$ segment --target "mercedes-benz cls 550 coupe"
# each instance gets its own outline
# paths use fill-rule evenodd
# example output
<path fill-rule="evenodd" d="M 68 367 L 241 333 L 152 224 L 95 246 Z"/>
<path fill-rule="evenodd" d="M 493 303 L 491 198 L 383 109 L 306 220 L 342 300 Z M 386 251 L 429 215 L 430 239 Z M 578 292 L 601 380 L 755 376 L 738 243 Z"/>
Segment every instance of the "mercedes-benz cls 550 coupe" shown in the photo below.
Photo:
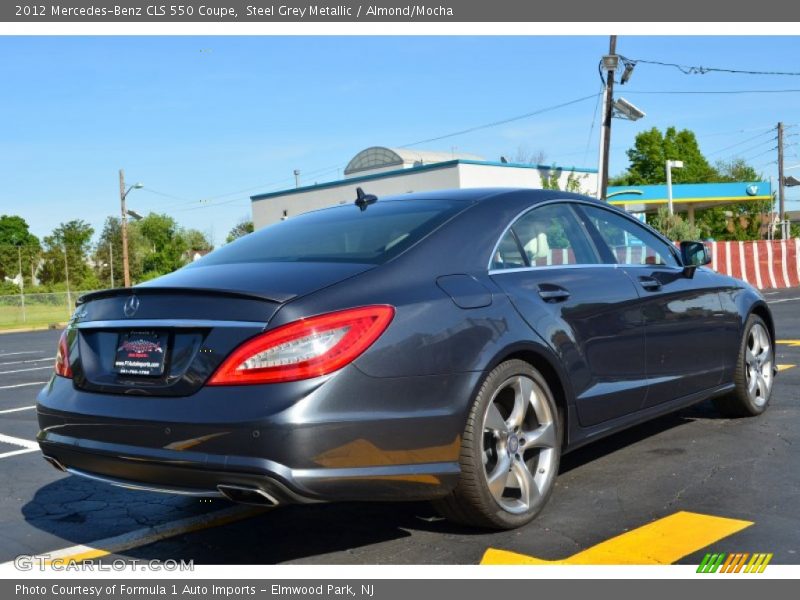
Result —
<path fill-rule="evenodd" d="M 355 202 L 292 217 L 248 235 L 171 274 L 128 289 L 111 289 L 84 295 L 59 341 L 54 374 L 38 397 L 39 442 L 46 459 L 59 469 L 115 485 L 270 505 L 327 501 L 429 499 L 450 519 L 480 527 L 511 528 L 528 522 L 542 509 L 552 490 L 562 454 L 605 435 L 710 398 L 726 416 L 759 415 L 769 404 L 775 372 L 773 318 L 761 295 L 747 283 L 708 270 L 709 252 L 700 241 L 675 244 L 630 215 L 592 198 L 556 191 L 475 188 L 379 198 L 359 192 Z"/>

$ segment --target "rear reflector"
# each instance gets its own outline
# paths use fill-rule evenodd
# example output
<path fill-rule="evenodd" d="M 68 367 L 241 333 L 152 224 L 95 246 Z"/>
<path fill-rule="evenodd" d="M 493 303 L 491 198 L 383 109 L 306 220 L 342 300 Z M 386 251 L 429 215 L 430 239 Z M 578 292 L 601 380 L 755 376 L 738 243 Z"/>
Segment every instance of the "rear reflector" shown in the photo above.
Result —
<path fill-rule="evenodd" d="M 60 376 L 72 379 L 73 375 L 70 365 L 67 330 L 63 330 L 59 339 L 57 352 L 55 362 L 55 373 Z"/>
<path fill-rule="evenodd" d="M 324 375 L 340 369 L 354 360 L 368 348 L 386 329 L 394 316 L 394 308 L 387 305 L 378 305 L 343 310 L 296 321 L 267 332 L 249 340 L 234 351 L 223 363 L 209 380 L 208 385 L 243 385 L 295 381 Z"/>

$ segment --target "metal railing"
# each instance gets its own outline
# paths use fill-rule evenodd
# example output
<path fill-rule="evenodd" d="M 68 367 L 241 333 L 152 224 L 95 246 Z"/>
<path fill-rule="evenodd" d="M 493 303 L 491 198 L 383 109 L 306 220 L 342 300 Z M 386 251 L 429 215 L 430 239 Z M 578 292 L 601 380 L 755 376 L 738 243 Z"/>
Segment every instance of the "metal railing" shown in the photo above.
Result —
<path fill-rule="evenodd" d="M 66 291 L 64 292 L 42 293 L 28 293 L 8 295 L 0 295 L 0 328 L 12 328 L 16 326 L 22 327 L 36 325 L 46 325 L 62 323 L 68 321 L 75 309 L 75 304 L 78 298 L 90 291 Z"/>

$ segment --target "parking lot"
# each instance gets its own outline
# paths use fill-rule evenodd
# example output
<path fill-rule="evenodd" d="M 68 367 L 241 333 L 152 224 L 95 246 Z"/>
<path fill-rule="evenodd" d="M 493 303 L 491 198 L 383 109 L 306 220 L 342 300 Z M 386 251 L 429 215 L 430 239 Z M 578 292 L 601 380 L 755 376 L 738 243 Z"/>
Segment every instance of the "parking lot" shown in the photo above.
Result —
<path fill-rule="evenodd" d="M 0 539 L 0 563 L 22 554 L 56 553 L 60 556 L 107 559 L 120 557 L 194 560 L 197 564 L 321 563 L 378 564 L 463 564 L 557 560 L 580 562 L 677 562 L 697 565 L 707 551 L 773 553 L 772 563 L 797 564 L 800 556 L 800 365 L 800 289 L 767 292 L 777 325 L 779 374 L 768 413 L 759 418 L 731 420 L 719 417 L 708 402 L 602 440 L 564 457 L 555 492 L 542 514 L 530 525 L 515 531 L 495 533 L 466 529 L 441 520 L 426 503 L 292 506 L 273 510 L 234 505 L 222 500 L 206 500 L 119 489 L 58 472 L 43 461 L 36 445 L 35 395 L 51 374 L 58 331 L 0 334 Z"/>

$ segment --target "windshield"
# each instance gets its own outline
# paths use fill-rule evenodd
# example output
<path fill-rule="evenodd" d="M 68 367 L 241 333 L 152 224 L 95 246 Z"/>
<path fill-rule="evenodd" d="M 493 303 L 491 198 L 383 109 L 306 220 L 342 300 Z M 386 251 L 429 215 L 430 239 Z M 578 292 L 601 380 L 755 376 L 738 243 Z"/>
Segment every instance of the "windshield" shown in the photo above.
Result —
<path fill-rule="evenodd" d="M 353 204 L 303 214 L 259 230 L 219 249 L 190 265 L 203 266 L 222 264 L 257 262 L 344 262 L 380 264 L 397 255 L 427 235 L 444 222 L 468 205 L 462 201 L 413 199 L 376 202 L 363 211 Z"/>

